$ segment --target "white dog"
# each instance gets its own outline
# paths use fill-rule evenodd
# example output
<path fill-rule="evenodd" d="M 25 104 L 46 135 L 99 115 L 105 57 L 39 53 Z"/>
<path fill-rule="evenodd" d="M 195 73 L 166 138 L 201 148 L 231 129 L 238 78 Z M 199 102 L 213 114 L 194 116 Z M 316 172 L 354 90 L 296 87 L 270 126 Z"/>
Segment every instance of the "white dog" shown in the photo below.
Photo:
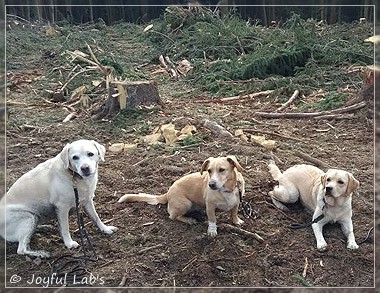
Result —
<path fill-rule="evenodd" d="M 95 209 L 93 200 L 98 178 L 98 162 L 101 158 L 104 162 L 105 148 L 94 140 L 79 140 L 65 146 L 57 156 L 42 163 L 19 178 L 11 187 L 5 196 L 0 200 L 0 235 L 8 241 L 19 242 L 17 252 L 19 254 L 25 254 L 36 257 L 49 257 L 49 253 L 42 251 L 34 251 L 29 248 L 30 239 L 38 223 L 43 219 L 53 218 L 55 213 L 58 219 L 61 233 L 64 243 L 68 249 L 76 248 L 80 245 L 71 238 L 69 231 L 69 223 L 68 219 L 70 210 L 76 206 L 73 182 L 75 180 L 78 191 L 80 205 L 84 207 L 89 216 L 104 234 L 111 234 L 118 229 L 112 226 L 106 226 L 99 217 Z"/>
<path fill-rule="evenodd" d="M 352 218 L 351 195 L 359 186 L 359 181 L 350 173 L 346 171 L 334 169 L 330 169 L 325 173 L 317 167 L 309 165 L 297 165 L 287 169 L 283 174 L 273 162 L 270 162 L 268 166 L 273 179 L 279 181 L 279 186 L 276 186 L 273 191 L 269 192 L 273 202 L 277 207 L 283 210 L 288 209 L 281 203 L 295 203 L 299 198 L 303 205 L 313 212 L 313 218 L 312 228 L 316 238 L 318 250 L 326 250 L 327 244 L 322 233 L 323 226 L 330 222 L 337 222 L 341 224 L 342 231 L 347 238 L 347 249 L 358 249 L 353 230 Z"/>

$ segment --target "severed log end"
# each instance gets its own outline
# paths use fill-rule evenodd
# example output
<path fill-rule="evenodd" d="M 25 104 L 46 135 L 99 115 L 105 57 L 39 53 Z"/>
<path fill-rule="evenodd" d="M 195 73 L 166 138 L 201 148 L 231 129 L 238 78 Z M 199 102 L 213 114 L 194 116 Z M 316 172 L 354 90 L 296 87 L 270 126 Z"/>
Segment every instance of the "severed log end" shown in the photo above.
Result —
<path fill-rule="evenodd" d="M 154 81 L 136 81 L 132 82 L 113 82 L 110 84 L 112 89 L 113 89 L 113 93 L 117 93 L 117 87 L 121 85 L 124 89 L 127 94 L 126 108 L 133 108 L 140 105 L 152 105 L 157 104 L 163 106 L 163 104 L 160 95 L 159 95 L 157 83 Z"/>

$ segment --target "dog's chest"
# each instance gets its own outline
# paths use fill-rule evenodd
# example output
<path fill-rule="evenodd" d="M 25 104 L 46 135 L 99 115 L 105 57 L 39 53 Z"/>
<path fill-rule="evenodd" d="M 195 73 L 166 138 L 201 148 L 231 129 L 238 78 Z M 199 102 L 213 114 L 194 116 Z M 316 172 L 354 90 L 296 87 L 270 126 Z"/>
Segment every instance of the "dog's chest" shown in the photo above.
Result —
<path fill-rule="evenodd" d="M 347 216 L 347 209 L 343 207 L 327 207 L 325 211 L 325 215 L 329 221 L 329 222 L 334 223 L 340 220 L 341 220 Z"/>
<path fill-rule="evenodd" d="M 220 191 L 219 193 L 220 197 L 220 200 L 217 202 L 216 207 L 221 210 L 225 211 L 229 211 L 239 203 L 239 199 L 236 193 L 232 192 L 233 193 L 229 192 Z"/>

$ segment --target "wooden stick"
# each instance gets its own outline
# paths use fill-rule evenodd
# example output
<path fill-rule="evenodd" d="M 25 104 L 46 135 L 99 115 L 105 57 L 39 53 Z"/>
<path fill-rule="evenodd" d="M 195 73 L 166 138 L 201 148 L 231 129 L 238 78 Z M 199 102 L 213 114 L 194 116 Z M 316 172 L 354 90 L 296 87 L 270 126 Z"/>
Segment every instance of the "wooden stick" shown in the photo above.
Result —
<path fill-rule="evenodd" d="M 142 249 L 137 252 L 139 254 L 141 254 L 147 251 L 163 246 L 163 244 L 159 244 L 157 245 L 156 245 Z"/>
<path fill-rule="evenodd" d="M 237 227 L 226 223 L 221 223 L 220 225 L 219 223 L 219 228 L 231 231 L 245 236 L 252 237 L 259 241 L 260 242 L 264 242 L 264 239 L 260 236 L 257 233 L 248 231 Z"/>
<path fill-rule="evenodd" d="M 339 120 L 346 119 L 350 119 L 354 118 L 354 114 L 352 113 L 348 114 L 335 114 L 325 115 L 313 117 L 315 119 L 334 119 Z"/>
<path fill-rule="evenodd" d="M 194 102 L 199 103 L 224 103 L 239 100 L 239 101 L 247 99 L 251 99 L 256 97 L 264 95 L 268 95 L 274 91 L 272 90 L 266 90 L 268 91 L 259 92 L 246 95 L 238 96 L 227 97 L 219 99 L 214 99 L 198 100 L 194 100 Z"/>
<path fill-rule="evenodd" d="M 205 119 L 202 124 L 203 126 L 204 127 L 208 129 L 214 134 L 217 136 L 228 138 L 234 138 L 234 136 L 228 131 L 223 127 L 214 121 L 212 121 Z"/>
<path fill-rule="evenodd" d="M 121 281 L 118 286 L 120 287 L 124 287 L 126 284 L 127 278 L 127 274 L 124 274 L 124 275 Z"/>
<path fill-rule="evenodd" d="M 362 102 L 349 106 L 332 110 L 328 111 L 315 112 L 303 113 L 278 113 L 260 112 L 256 112 L 255 115 L 265 118 L 313 118 L 318 116 L 334 114 L 340 114 L 360 109 L 366 106 L 368 104 L 364 101 L 362 101 Z"/>
<path fill-rule="evenodd" d="M 292 104 L 293 102 L 298 96 L 299 95 L 299 91 L 297 90 L 295 90 L 293 94 L 289 100 L 276 110 L 277 111 L 281 111 L 289 106 L 290 106 L 291 102 Z"/>
<path fill-rule="evenodd" d="M 304 269 L 302 274 L 303 278 L 305 278 L 307 273 L 308 264 L 308 260 L 306 256 L 305 258 L 305 264 Z"/>
<path fill-rule="evenodd" d="M 296 150 L 293 154 L 307 161 L 312 163 L 318 167 L 322 168 L 326 168 L 327 164 L 320 160 L 312 157 L 309 155 L 302 152 L 298 150 Z"/>
<path fill-rule="evenodd" d="M 188 262 L 182 270 L 182 272 L 186 270 L 189 266 L 197 260 L 197 256 L 193 258 L 193 259 Z"/>

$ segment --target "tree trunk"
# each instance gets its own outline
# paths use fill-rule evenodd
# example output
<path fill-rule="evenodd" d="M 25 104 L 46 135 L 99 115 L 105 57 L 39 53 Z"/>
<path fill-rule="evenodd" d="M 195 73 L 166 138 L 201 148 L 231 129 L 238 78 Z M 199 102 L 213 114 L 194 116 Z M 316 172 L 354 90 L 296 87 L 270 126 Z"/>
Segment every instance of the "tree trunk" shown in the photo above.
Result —
<path fill-rule="evenodd" d="M 105 104 L 93 117 L 95 120 L 106 118 L 111 118 L 115 116 L 122 108 L 135 108 L 136 106 L 157 104 L 163 106 L 161 99 L 158 92 L 157 85 L 156 81 L 136 81 L 134 82 L 111 82 L 109 87 L 108 98 Z M 121 91 L 127 95 L 123 99 L 122 94 L 118 89 L 120 86 L 125 90 Z M 119 94 L 119 96 L 115 96 L 115 94 Z"/>

